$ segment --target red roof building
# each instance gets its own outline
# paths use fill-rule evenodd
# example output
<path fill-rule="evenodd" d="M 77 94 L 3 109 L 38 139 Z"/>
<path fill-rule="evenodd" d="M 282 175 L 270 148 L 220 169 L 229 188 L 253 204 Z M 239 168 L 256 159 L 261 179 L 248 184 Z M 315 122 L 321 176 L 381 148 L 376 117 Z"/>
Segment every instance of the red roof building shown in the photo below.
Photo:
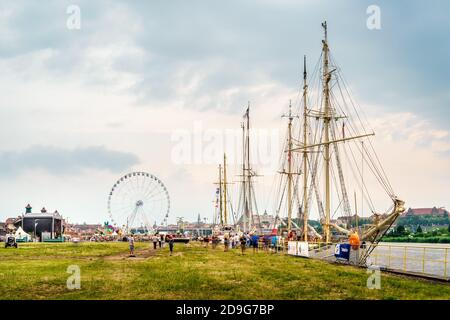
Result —
<path fill-rule="evenodd" d="M 442 207 L 440 208 L 432 207 L 434 208 L 410 208 L 401 215 L 404 216 L 444 216 L 446 213 L 448 216 L 449 212 L 446 209 Z"/>

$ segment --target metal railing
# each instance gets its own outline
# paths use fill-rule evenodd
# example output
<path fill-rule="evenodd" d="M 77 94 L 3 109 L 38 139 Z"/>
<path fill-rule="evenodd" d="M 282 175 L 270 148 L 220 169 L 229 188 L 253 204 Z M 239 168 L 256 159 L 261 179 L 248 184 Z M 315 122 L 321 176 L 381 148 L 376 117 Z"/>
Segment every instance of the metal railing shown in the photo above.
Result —
<path fill-rule="evenodd" d="M 366 266 L 375 265 L 389 270 L 412 274 L 419 274 L 435 278 L 450 279 L 450 247 L 427 245 L 394 244 L 380 243 L 372 245 L 373 250 L 366 261 Z M 337 261 L 334 257 L 334 244 L 330 243 L 319 242 L 315 243 L 309 243 L 309 257 L 319 259 L 324 259 L 330 261 Z M 359 258 L 364 253 L 363 249 L 351 251 L 349 264 L 358 264 Z M 287 253 L 287 247 L 283 246 L 283 252 Z M 287 241 L 283 244 L 287 245 Z"/>
<path fill-rule="evenodd" d="M 375 265 L 389 270 L 413 274 L 420 274 L 437 278 L 450 279 L 450 247 L 427 245 L 394 244 L 380 243 L 371 245 L 376 248 L 374 248 L 366 262 L 368 266 Z M 334 255 L 334 243 L 316 242 L 309 242 L 309 257 L 318 259 L 335 260 Z M 259 252 L 267 251 L 273 253 L 279 253 L 288 254 L 288 243 L 287 239 L 280 239 L 274 247 L 271 243 L 266 249 L 262 243 L 258 243 Z M 363 249 L 352 251 L 350 261 L 354 264 L 358 264 L 358 256 L 364 253 Z M 250 245 L 249 249 L 253 248 Z"/>
<path fill-rule="evenodd" d="M 421 245 L 413 245 L 387 244 L 381 243 L 376 245 L 368 260 L 368 265 L 375 265 L 393 270 L 426 275 L 434 277 L 446 278 L 450 277 L 449 267 L 450 261 L 449 257 L 450 247 L 427 246 Z"/>

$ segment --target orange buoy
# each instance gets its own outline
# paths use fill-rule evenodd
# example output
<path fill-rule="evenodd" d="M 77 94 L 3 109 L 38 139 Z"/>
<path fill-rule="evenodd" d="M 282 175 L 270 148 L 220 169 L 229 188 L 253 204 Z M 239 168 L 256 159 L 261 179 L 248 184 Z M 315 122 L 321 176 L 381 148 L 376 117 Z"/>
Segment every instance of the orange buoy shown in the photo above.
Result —
<path fill-rule="evenodd" d="M 355 232 L 356 233 L 352 233 L 349 238 L 349 242 L 353 250 L 357 250 L 359 248 L 360 244 L 360 240 L 358 234 Z"/>

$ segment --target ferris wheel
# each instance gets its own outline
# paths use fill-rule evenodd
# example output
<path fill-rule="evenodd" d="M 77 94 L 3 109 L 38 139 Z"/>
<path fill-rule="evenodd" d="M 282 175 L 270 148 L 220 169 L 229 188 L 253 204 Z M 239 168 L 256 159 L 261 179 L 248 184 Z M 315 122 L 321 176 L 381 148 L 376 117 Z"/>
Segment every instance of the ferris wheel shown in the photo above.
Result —
<path fill-rule="evenodd" d="M 108 201 L 108 212 L 111 224 L 115 227 L 123 230 L 128 233 L 131 232 L 135 233 L 137 232 L 146 233 L 154 229 L 153 225 L 166 225 L 170 208 L 170 200 L 168 191 L 163 182 L 154 175 L 144 172 L 133 172 L 125 175 L 118 179 L 112 187 L 109 194 Z"/>

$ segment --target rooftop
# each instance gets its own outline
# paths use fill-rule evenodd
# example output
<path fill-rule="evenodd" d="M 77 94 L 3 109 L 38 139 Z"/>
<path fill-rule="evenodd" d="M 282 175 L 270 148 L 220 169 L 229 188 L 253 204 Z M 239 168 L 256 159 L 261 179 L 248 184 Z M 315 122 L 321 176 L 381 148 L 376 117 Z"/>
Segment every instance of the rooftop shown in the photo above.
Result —
<path fill-rule="evenodd" d="M 444 208 L 443 207 L 439 208 L 434 207 L 432 208 L 410 208 L 403 214 L 404 216 L 409 215 L 421 216 L 424 215 L 443 215 L 446 213 L 448 214 L 449 212 Z"/>

